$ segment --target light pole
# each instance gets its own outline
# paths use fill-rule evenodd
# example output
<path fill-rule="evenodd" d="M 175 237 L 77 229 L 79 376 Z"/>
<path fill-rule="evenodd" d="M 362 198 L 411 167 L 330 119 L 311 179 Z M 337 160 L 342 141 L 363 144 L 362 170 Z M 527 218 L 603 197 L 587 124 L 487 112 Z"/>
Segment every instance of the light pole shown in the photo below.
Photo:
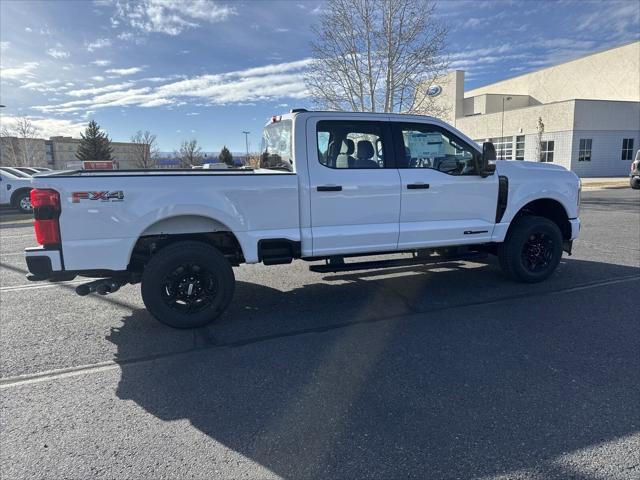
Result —
<path fill-rule="evenodd" d="M 251 133 L 248 131 L 244 131 L 242 132 L 245 136 L 246 151 L 246 155 L 245 162 L 248 162 L 249 153 L 248 142 L 248 135 Z"/>
<path fill-rule="evenodd" d="M 500 159 L 504 159 L 505 146 L 504 137 L 504 114 L 505 100 L 509 101 L 513 98 L 509 96 L 507 97 L 502 97 L 502 110 L 501 131 L 501 148 Z"/>

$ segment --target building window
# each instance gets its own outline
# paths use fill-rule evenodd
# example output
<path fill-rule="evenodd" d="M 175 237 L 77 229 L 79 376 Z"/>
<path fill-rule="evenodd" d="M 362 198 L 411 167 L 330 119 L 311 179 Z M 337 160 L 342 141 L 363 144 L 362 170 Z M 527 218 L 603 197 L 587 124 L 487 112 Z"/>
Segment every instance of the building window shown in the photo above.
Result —
<path fill-rule="evenodd" d="M 578 161 L 591 161 L 592 149 L 592 139 L 580 139 L 579 144 L 579 148 Z"/>
<path fill-rule="evenodd" d="M 633 149 L 634 139 L 632 138 L 625 138 L 627 139 L 623 139 L 622 150 L 622 155 L 621 159 L 624 160 L 632 160 L 633 154 Z"/>
<path fill-rule="evenodd" d="M 513 157 L 513 137 L 500 137 L 498 138 L 493 138 L 489 140 L 492 144 L 493 143 L 496 150 L 496 156 L 498 160 L 511 160 Z"/>
<path fill-rule="evenodd" d="M 540 146 L 540 162 L 553 162 L 554 146 L 554 141 L 541 141 Z"/>
<path fill-rule="evenodd" d="M 525 136 L 517 136 L 516 139 L 516 148 L 515 159 L 518 160 L 524 160 L 525 150 Z"/>

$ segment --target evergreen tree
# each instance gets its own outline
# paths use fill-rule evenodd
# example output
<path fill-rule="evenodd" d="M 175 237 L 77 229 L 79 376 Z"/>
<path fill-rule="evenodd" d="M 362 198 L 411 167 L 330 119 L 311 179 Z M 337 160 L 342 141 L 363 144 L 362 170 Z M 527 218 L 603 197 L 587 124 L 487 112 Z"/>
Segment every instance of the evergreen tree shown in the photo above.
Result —
<path fill-rule="evenodd" d="M 81 140 L 76 153 L 76 157 L 80 160 L 85 161 L 108 161 L 112 160 L 112 152 L 111 141 L 106 133 L 102 132 L 98 124 L 93 119 L 87 127 L 84 134 L 81 133 Z"/>
<path fill-rule="evenodd" d="M 223 148 L 220 153 L 218 158 L 220 162 L 224 163 L 230 166 L 234 166 L 233 157 L 231 153 L 227 147 L 223 145 Z"/>

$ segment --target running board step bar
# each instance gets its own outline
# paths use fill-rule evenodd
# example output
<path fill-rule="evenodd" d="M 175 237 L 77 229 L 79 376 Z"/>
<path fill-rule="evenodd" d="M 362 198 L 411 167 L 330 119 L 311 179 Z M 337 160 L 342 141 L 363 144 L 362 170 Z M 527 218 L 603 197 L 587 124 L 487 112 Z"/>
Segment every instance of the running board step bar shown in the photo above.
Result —
<path fill-rule="evenodd" d="M 419 256 L 411 258 L 382 260 L 349 263 L 331 262 L 324 264 L 310 266 L 308 270 L 318 273 L 325 273 L 349 271 L 381 269 L 395 267 L 444 263 L 455 261 L 473 261 L 486 259 L 489 255 L 485 252 L 469 252 L 461 255 L 449 256 L 442 256 L 438 255 L 430 256 Z"/>

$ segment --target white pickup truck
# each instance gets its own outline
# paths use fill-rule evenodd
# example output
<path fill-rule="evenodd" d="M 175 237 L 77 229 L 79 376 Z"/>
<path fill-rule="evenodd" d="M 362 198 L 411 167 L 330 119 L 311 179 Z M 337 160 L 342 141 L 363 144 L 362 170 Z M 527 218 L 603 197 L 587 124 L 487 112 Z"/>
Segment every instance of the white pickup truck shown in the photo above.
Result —
<path fill-rule="evenodd" d="M 459 131 L 432 117 L 403 115 L 308 111 L 300 109 L 272 118 L 263 131 L 261 168 L 220 170 L 70 171 L 40 175 L 32 179 L 36 238 L 41 246 L 25 249 L 30 280 L 62 281 L 81 276 L 98 278 L 75 289 L 80 295 L 113 293 L 126 283 L 141 283 L 142 298 L 148 310 L 160 321 L 177 328 L 199 327 L 216 319 L 231 302 L 235 281 L 232 267 L 243 263 L 286 264 L 294 259 L 327 261 L 310 268 L 319 272 L 383 267 L 405 263 L 427 263 L 487 253 L 497 255 L 505 275 L 519 281 L 536 282 L 547 278 L 556 268 L 564 251 L 570 252 L 579 231 L 580 180 L 574 173 L 554 164 L 496 160 L 493 144 L 478 145 Z M 349 257 L 409 252 L 415 255 L 383 261 L 343 261 Z"/>

